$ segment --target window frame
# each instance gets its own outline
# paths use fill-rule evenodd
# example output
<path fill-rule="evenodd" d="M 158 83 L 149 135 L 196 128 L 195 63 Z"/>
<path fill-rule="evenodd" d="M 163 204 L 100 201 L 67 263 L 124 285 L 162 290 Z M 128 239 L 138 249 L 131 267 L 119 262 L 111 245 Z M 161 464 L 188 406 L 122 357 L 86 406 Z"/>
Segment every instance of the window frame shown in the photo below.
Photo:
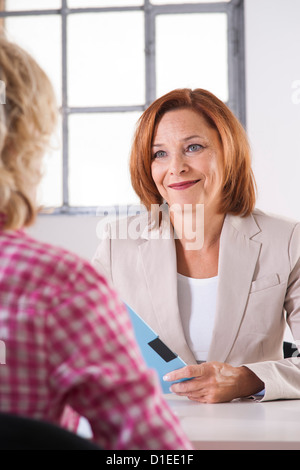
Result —
<path fill-rule="evenodd" d="M 62 151 L 63 195 L 62 206 L 47 212 L 47 215 L 81 215 L 90 214 L 94 215 L 127 212 L 127 206 L 93 207 L 80 207 L 70 206 L 69 199 L 69 116 L 73 114 L 101 113 L 142 112 L 156 99 L 156 38 L 155 23 L 157 15 L 170 14 L 213 13 L 226 13 L 228 20 L 228 75 L 229 99 L 226 103 L 246 128 L 245 52 L 244 11 L 244 0 L 232 0 L 228 2 L 206 3 L 189 3 L 158 5 L 151 4 L 150 0 L 144 0 L 144 5 L 138 6 L 68 8 L 67 0 L 63 0 L 61 9 L 5 11 L 5 0 L 0 0 L 0 25 L 6 17 L 61 15 L 62 39 L 62 105 L 60 110 L 62 118 Z M 144 12 L 145 32 L 145 103 L 135 106 L 121 106 L 69 107 L 68 101 L 67 42 L 68 38 L 67 21 L 69 15 L 85 13 L 124 12 L 139 11 Z"/>

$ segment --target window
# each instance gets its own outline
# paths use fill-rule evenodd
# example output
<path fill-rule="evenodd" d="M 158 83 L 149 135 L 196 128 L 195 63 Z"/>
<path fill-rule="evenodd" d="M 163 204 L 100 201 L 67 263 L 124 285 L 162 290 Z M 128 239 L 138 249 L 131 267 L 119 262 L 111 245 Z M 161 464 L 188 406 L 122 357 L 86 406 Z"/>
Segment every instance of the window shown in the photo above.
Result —
<path fill-rule="evenodd" d="M 243 0 L 214 1 L 174 0 L 0 0 L 0 28 L 4 27 L 9 38 L 17 42 L 35 57 L 48 74 L 54 85 L 61 114 L 61 120 L 53 141 L 53 150 L 45 158 L 45 177 L 41 186 L 40 201 L 43 205 L 54 208 L 53 213 L 95 213 L 97 209 L 139 203 L 131 187 L 128 166 L 129 153 L 135 125 L 139 117 L 149 104 L 159 96 L 177 87 L 206 88 L 213 92 L 227 104 L 245 125 Z"/>

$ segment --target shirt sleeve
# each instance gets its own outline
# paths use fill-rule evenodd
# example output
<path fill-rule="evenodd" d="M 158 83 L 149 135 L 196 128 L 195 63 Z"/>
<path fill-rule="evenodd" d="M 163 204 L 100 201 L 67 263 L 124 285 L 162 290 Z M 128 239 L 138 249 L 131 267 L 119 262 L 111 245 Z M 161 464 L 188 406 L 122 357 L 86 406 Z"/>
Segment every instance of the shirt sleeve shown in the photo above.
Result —
<path fill-rule="evenodd" d="M 80 291 L 74 294 L 71 290 L 60 299 L 56 311 L 48 315 L 47 328 L 48 347 L 49 379 L 54 395 L 66 400 L 70 406 L 89 421 L 96 441 L 103 449 L 154 449 L 158 450 L 179 449 L 192 449 L 192 446 L 183 432 L 178 421 L 163 398 L 156 373 L 146 367 L 134 339 L 134 335 L 127 312 L 115 293 L 100 276 L 98 282 L 90 281 L 86 286 L 83 272 L 77 281 L 77 288 L 81 285 Z"/>
<path fill-rule="evenodd" d="M 258 402 L 262 401 L 265 395 L 265 389 L 263 389 L 263 390 L 259 392 L 254 395 L 250 396 L 249 398 L 254 400 Z"/>

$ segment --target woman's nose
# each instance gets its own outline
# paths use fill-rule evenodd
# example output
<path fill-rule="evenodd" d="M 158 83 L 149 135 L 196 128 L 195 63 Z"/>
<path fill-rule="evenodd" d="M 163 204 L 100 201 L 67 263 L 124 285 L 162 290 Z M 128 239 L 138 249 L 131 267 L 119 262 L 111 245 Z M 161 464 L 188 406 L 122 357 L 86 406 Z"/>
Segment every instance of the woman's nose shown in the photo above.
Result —
<path fill-rule="evenodd" d="M 181 155 L 176 154 L 171 158 L 170 163 L 169 170 L 170 174 L 177 176 L 178 176 L 187 171 L 187 165 L 184 161 Z"/>

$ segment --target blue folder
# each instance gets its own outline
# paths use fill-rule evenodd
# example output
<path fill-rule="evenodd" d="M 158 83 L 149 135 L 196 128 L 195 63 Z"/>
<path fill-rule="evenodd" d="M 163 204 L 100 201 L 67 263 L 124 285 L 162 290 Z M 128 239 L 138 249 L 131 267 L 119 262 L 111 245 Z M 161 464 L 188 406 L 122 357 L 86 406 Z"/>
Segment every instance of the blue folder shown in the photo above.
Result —
<path fill-rule="evenodd" d="M 163 376 L 172 371 L 186 366 L 186 363 L 165 345 L 154 331 L 150 327 L 132 308 L 125 304 L 129 313 L 136 338 L 138 344 L 145 361 L 149 368 L 155 369 L 159 377 L 163 393 L 170 393 L 169 389 L 173 382 L 163 382 Z M 179 381 L 187 380 L 188 379 L 183 379 Z"/>

